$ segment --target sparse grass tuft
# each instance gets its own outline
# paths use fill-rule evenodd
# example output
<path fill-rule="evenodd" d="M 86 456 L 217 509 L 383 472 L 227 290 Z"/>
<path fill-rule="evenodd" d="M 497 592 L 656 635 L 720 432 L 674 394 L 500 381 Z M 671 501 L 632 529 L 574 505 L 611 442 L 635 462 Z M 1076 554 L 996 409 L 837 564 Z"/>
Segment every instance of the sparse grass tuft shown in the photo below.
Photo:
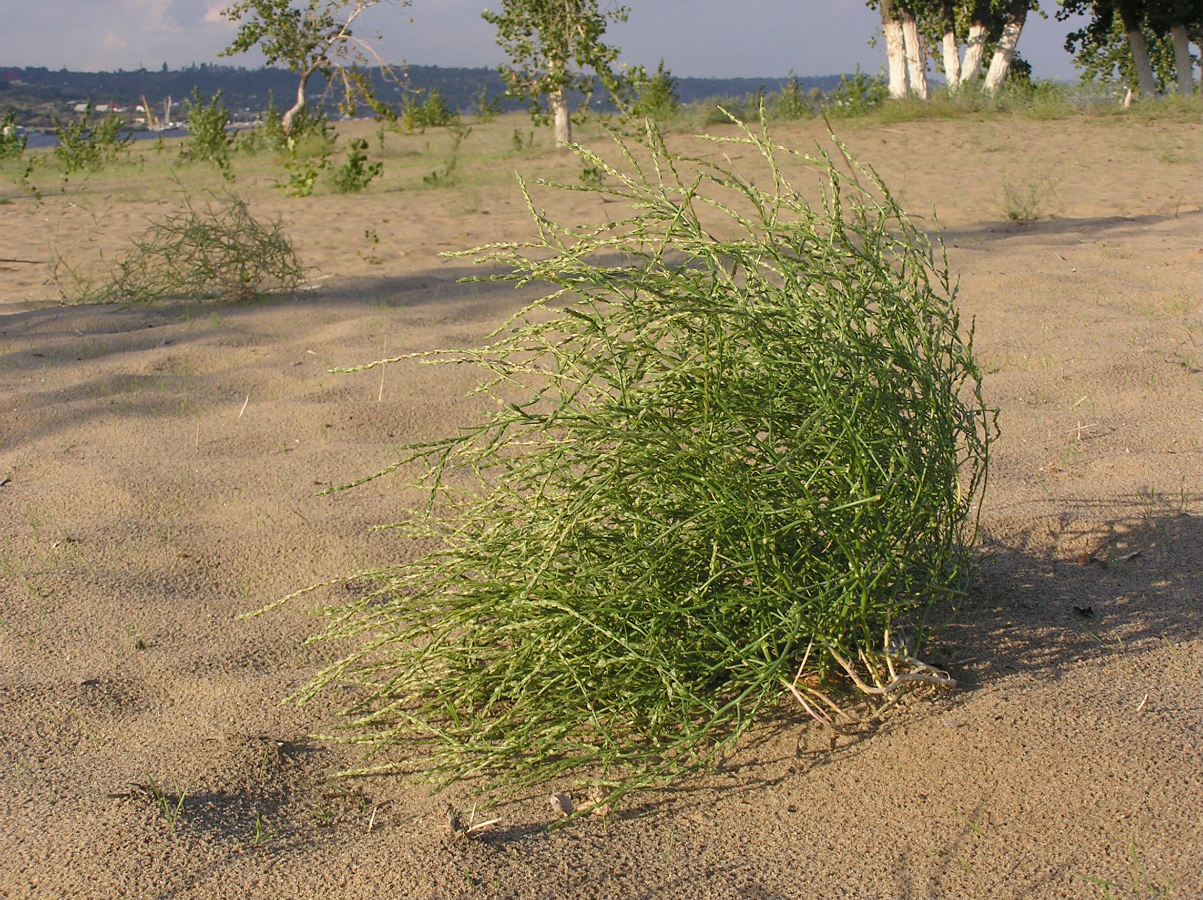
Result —
<path fill-rule="evenodd" d="M 1050 177 L 1032 177 L 1022 180 L 1014 180 L 1004 174 L 1002 185 L 1001 210 L 1008 220 L 1023 225 L 1029 225 L 1049 215 L 1047 204 L 1055 192 L 1056 182 Z"/>

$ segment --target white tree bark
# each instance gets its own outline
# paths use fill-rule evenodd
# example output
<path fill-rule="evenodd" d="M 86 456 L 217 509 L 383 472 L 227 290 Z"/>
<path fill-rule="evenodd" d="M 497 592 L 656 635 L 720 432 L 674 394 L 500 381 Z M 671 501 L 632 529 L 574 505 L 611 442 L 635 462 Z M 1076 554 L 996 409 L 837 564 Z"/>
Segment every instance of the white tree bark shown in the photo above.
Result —
<path fill-rule="evenodd" d="M 294 105 L 283 114 L 281 121 L 281 128 L 285 136 L 291 135 L 294 122 L 296 118 L 306 106 L 306 87 L 313 70 L 311 68 L 300 76 L 296 97 Z"/>
<path fill-rule="evenodd" d="M 1191 96 L 1193 92 L 1193 76 L 1191 56 L 1189 50 L 1189 39 L 1185 26 L 1180 24 L 1171 27 L 1171 37 L 1174 51 L 1175 65 L 1178 93 L 1182 96 Z"/>
<path fill-rule="evenodd" d="M 1026 18 L 1026 8 L 1022 13 L 1009 20 L 1004 27 L 987 73 L 985 81 L 985 88 L 987 92 L 993 94 L 1000 88 L 1006 77 Z"/>
<path fill-rule="evenodd" d="M 970 26 L 968 37 L 960 70 L 960 85 L 975 80 L 980 71 L 988 33 L 988 28 L 984 23 L 976 22 Z"/>
<path fill-rule="evenodd" d="M 1137 75 L 1139 88 L 1143 99 L 1156 99 L 1158 95 L 1150 59 L 1147 43 L 1142 33 L 1138 29 L 1126 30 L 1127 37 Z"/>
<path fill-rule="evenodd" d="M 552 111 L 553 115 L 555 142 L 559 147 L 570 144 L 572 139 L 571 126 L 571 121 L 565 92 L 561 89 L 553 92 L 549 95 L 549 105 Z"/>
<path fill-rule="evenodd" d="M 571 121 L 566 92 L 561 86 L 548 93 L 548 104 L 552 113 L 554 130 L 554 139 L 557 146 L 565 146 L 571 143 L 572 138 L 571 129 Z M 557 76 L 564 71 L 565 63 L 552 60 L 549 64 L 549 69 L 553 76 Z"/>
<path fill-rule="evenodd" d="M 888 86 L 890 97 L 897 99 L 907 95 L 907 80 L 903 30 L 901 23 L 894 17 L 893 6 L 889 0 L 881 0 L 880 5 L 883 32 L 885 40 L 888 68 Z"/>
<path fill-rule="evenodd" d="M 943 34 L 942 46 L 944 70 L 947 84 L 950 91 L 954 91 L 959 87 L 961 80 L 961 66 L 958 46 L 955 31 L 947 31 Z"/>
<path fill-rule="evenodd" d="M 914 17 L 908 12 L 904 12 L 901 25 L 902 29 L 909 85 L 911 92 L 921 100 L 928 100 L 928 86 L 926 74 L 926 56 Z"/>

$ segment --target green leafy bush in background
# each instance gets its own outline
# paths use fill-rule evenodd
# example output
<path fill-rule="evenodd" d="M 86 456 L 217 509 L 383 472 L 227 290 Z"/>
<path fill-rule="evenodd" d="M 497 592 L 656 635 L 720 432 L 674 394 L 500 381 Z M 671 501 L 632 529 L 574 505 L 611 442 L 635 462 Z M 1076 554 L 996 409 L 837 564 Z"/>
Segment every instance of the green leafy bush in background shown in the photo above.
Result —
<path fill-rule="evenodd" d="M 207 105 L 201 98 L 198 89 L 194 88 L 191 100 L 185 102 L 187 123 L 189 134 L 182 144 L 180 158 L 192 162 L 208 161 L 215 164 L 228 181 L 234 178 L 230 163 L 230 154 L 236 136 L 228 130 L 231 120 L 231 115 L 221 98 L 221 90 L 217 91 Z"/>
<path fill-rule="evenodd" d="M 131 137 L 121 135 L 125 124 L 117 115 L 109 115 L 93 127 L 92 122 L 93 106 L 89 101 L 82 116 L 77 120 L 68 122 L 56 121 L 55 132 L 59 142 L 53 152 L 65 175 L 80 171 L 97 171 L 116 161 L 132 141 Z"/>
<path fill-rule="evenodd" d="M 431 499 L 425 513 L 391 527 L 438 549 L 372 575 L 376 588 L 355 602 L 323 609 L 330 626 L 318 639 L 349 639 L 357 645 L 296 696 L 303 701 L 334 683 L 355 685 L 343 735 L 367 748 L 372 771 L 412 772 L 447 781 L 483 774 L 483 789 L 512 790 L 571 772 L 603 786 L 598 802 L 681 775 L 711 761 L 784 699 L 832 720 L 840 693 L 854 686 L 885 697 L 915 682 L 951 683 L 914 657 L 929 605 L 963 592 L 994 425 L 945 265 L 871 172 L 775 147 L 764 129 L 732 140 L 764 163 L 755 181 L 715 162 L 674 155 L 652 125 L 640 139 L 619 139 L 620 166 L 580 149 L 583 162 L 606 176 L 588 187 L 630 211 L 625 219 L 590 227 L 565 226 L 536 213 L 537 239 L 470 251 L 480 260 L 509 270 L 498 279 L 553 286 L 479 349 L 427 355 L 427 362 L 476 365 L 493 412 L 448 437 L 412 445 L 395 467 L 416 467 Z M 782 161 L 818 182 L 822 200 L 813 207 L 786 182 Z"/>

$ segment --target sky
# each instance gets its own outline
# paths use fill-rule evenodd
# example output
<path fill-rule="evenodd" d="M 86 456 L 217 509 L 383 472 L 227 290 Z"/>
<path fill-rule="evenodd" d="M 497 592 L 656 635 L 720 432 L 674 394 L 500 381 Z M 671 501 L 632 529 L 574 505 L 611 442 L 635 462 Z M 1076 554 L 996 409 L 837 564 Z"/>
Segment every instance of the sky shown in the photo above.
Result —
<path fill-rule="evenodd" d="M 620 62 L 654 68 L 660 58 L 677 77 L 777 77 L 792 71 L 803 76 L 848 73 L 857 67 L 874 74 L 884 66 L 884 49 L 868 46 L 879 29 L 879 15 L 860 0 L 628 0 L 629 21 L 611 26 L 606 38 L 623 49 Z M 211 0 L 0 0 L 0 66 L 40 66 L 85 71 L 189 66 L 209 61 L 257 68 L 263 59 L 252 53 L 228 58 L 215 56 L 233 37 L 235 27 L 219 14 L 228 3 Z M 479 17 L 482 8 L 500 9 L 500 0 L 415 0 L 409 9 L 390 3 L 374 9 L 367 24 L 384 36 L 378 47 L 386 62 L 448 66 L 495 66 L 504 60 L 491 27 Z M 1040 78 L 1073 79 L 1077 76 L 1062 45 L 1068 25 L 1030 15 L 1018 48 Z"/>

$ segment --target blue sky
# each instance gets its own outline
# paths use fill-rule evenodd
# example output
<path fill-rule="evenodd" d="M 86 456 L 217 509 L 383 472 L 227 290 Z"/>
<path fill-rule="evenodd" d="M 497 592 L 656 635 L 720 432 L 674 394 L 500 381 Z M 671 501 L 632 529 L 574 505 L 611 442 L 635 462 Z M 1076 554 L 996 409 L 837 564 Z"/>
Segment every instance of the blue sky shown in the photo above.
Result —
<path fill-rule="evenodd" d="M 802 76 L 850 72 L 857 66 L 876 73 L 884 63 L 884 52 L 867 44 L 879 30 L 878 14 L 858 0 L 630 0 L 630 20 L 610 30 L 610 39 L 622 48 L 622 62 L 653 67 L 661 57 L 677 76 L 779 76 L 793 70 Z M 255 67 L 262 61 L 252 54 L 218 60 L 215 53 L 230 42 L 234 27 L 219 15 L 226 3 L 212 0 L 0 0 L 0 66 L 40 66 L 86 70 L 157 68 L 165 61 L 171 68 L 216 61 Z M 449 66 L 494 66 L 503 60 L 491 27 L 479 17 L 482 7 L 500 8 L 497 0 L 415 0 L 411 8 L 378 8 L 369 23 L 385 37 L 379 48 L 386 61 Z M 1075 78 L 1069 56 L 1061 49 L 1067 25 L 1031 16 L 1018 48 L 1040 78 Z"/>

